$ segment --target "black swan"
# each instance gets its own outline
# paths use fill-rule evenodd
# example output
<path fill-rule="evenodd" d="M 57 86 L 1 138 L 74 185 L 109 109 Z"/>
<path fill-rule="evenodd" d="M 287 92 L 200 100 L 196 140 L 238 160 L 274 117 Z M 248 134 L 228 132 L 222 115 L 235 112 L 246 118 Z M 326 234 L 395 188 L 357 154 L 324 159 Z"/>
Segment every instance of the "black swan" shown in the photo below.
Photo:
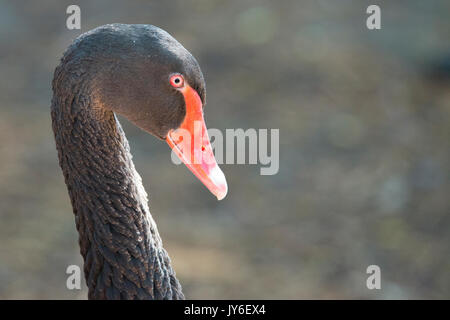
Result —
<path fill-rule="evenodd" d="M 79 237 L 80 252 L 84 260 L 84 270 L 89 299 L 184 299 L 182 289 L 173 269 L 168 255 L 164 248 L 155 223 L 148 209 L 147 196 L 142 184 L 141 178 L 135 169 L 127 140 L 114 113 L 122 115 L 142 129 L 167 142 L 189 168 L 219 200 L 225 197 L 227 190 L 226 180 L 215 160 L 203 117 L 203 107 L 205 100 L 205 85 L 203 75 L 195 58 L 168 33 L 154 26 L 142 25 L 110 24 L 96 28 L 78 37 L 66 51 L 54 73 L 51 111 L 52 123 L 59 159 L 72 205 Z"/>

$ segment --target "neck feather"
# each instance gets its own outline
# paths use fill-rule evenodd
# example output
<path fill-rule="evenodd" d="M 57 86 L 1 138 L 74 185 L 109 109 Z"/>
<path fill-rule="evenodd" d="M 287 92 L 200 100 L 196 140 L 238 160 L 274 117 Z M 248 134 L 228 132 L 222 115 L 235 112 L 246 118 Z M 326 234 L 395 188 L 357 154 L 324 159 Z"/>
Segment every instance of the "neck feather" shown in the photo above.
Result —
<path fill-rule="evenodd" d="M 169 256 L 164 249 L 155 223 L 148 209 L 147 196 L 142 184 L 141 178 L 135 169 L 127 140 L 113 112 L 106 110 L 91 100 L 90 95 L 77 94 L 73 95 L 60 93 L 54 82 L 54 95 L 52 103 L 52 120 L 59 160 L 72 204 L 79 237 L 80 250 L 84 260 L 84 270 L 90 299 L 180 299 L 184 298 L 180 285 L 170 264 Z"/>

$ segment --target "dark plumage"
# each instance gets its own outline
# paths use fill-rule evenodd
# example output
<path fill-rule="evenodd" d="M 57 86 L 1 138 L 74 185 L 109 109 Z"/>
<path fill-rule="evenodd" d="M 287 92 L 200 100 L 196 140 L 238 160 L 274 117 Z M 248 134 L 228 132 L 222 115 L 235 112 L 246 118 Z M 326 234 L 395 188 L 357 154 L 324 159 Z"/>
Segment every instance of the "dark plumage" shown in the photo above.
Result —
<path fill-rule="evenodd" d="M 154 26 L 113 24 L 97 28 L 82 35 L 68 48 L 54 74 L 51 114 L 59 160 L 65 179 L 73 208 L 79 239 L 80 250 L 84 260 L 84 270 L 90 299 L 184 299 L 181 287 L 171 266 L 169 257 L 163 246 L 155 223 L 148 209 L 147 198 L 139 176 L 134 167 L 128 143 L 114 112 L 122 115 L 141 128 L 163 140 L 170 129 L 176 129 L 185 118 L 186 107 L 181 93 L 170 87 L 167 80 L 170 74 L 177 72 L 182 73 L 204 102 L 205 96 L 205 85 L 201 71 L 194 57 L 166 32 Z"/>

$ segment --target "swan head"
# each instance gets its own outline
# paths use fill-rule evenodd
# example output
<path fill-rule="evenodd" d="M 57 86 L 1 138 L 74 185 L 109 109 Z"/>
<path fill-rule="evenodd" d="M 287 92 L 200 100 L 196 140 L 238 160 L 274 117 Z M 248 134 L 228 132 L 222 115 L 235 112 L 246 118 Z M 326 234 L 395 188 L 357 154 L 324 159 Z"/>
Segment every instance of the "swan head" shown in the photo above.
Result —
<path fill-rule="evenodd" d="M 167 32 L 154 26 L 144 25 L 111 24 L 99 27 L 83 35 L 75 41 L 80 69 L 89 74 L 91 91 L 102 106 L 125 117 L 137 126 L 160 139 L 165 140 L 177 155 L 200 181 L 221 201 L 227 193 L 227 182 L 215 159 L 208 135 L 203 115 L 206 94 L 204 77 L 198 63 L 191 53 Z"/>

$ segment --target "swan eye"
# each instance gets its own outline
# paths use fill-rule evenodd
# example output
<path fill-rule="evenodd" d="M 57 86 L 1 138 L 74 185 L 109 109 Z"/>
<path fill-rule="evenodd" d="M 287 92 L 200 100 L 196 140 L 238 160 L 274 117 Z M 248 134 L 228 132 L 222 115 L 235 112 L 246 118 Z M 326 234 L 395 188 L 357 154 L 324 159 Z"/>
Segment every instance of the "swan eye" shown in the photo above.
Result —
<path fill-rule="evenodd" d="M 170 78 L 170 84 L 175 88 L 180 88 L 184 86 L 184 79 L 182 75 L 178 74 L 174 75 L 173 74 Z"/>

